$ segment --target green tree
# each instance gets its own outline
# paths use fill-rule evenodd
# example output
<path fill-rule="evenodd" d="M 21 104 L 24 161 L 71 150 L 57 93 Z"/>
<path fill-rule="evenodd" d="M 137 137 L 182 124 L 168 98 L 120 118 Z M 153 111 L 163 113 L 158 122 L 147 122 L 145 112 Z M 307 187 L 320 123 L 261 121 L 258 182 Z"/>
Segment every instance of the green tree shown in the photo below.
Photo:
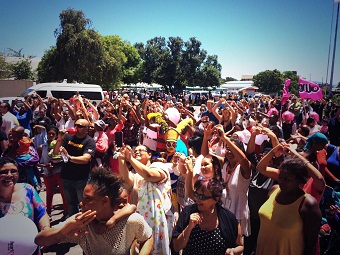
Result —
<path fill-rule="evenodd" d="M 11 74 L 11 72 L 10 65 L 5 61 L 5 57 L 1 52 L 0 54 L 0 79 L 2 79 L 9 78 Z"/>
<path fill-rule="evenodd" d="M 181 89 L 183 88 L 183 84 L 181 83 L 183 74 L 181 68 L 180 69 L 180 64 L 182 60 L 182 54 L 184 45 L 184 41 L 179 37 L 170 37 L 167 43 L 168 48 L 165 51 L 163 56 L 164 58 L 162 67 L 163 79 L 162 81 L 159 81 L 160 84 L 167 85 L 169 90 L 172 85 L 174 88 Z"/>
<path fill-rule="evenodd" d="M 184 84 L 187 86 L 196 86 L 198 85 L 203 86 L 207 86 L 204 84 L 199 83 L 202 82 L 201 77 L 201 67 L 203 63 L 207 56 L 207 51 L 203 49 L 201 49 L 201 42 L 196 39 L 197 38 L 192 37 L 188 39 L 190 40 L 186 42 L 185 43 L 185 49 L 183 53 L 183 59 L 181 63 L 181 68 L 183 72 L 183 76 Z"/>
<path fill-rule="evenodd" d="M 149 83 L 155 82 L 162 84 L 164 81 L 163 73 L 162 72 L 164 60 L 166 59 L 165 55 L 169 54 L 166 43 L 165 37 L 156 37 L 148 41 L 145 46 L 144 55 L 144 66 L 143 64 L 144 74 L 143 81 Z"/>
<path fill-rule="evenodd" d="M 32 80 L 34 79 L 34 75 L 31 67 L 31 63 L 28 59 L 24 59 L 19 62 L 10 66 L 10 68 L 12 72 L 12 76 L 17 80 Z"/>
<path fill-rule="evenodd" d="M 140 77 L 139 70 L 141 66 L 141 58 L 138 53 L 138 50 L 132 45 L 128 42 L 124 41 L 122 50 L 126 58 L 126 61 L 123 66 L 123 82 L 126 83 L 136 83 L 140 81 Z"/>
<path fill-rule="evenodd" d="M 82 11 L 77 11 L 73 9 L 68 9 L 61 12 L 60 17 L 60 26 L 55 31 L 55 36 L 57 37 L 56 48 L 52 47 L 49 51 L 46 52 L 39 65 L 38 72 L 39 80 L 43 81 L 60 80 L 67 79 L 70 81 L 80 81 L 86 83 L 99 83 L 101 79 L 98 74 L 100 74 L 102 70 L 103 58 L 103 51 L 99 33 L 90 28 L 91 20 L 87 19 Z"/>
<path fill-rule="evenodd" d="M 283 81 L 281 73 L 276 69 L 272 70 L 267 70 L 259 73 L 253 77 L 254 85 L 258 87 L 259 91 L 272 94 L 278 94 L 282 91 L 283 87 Z"/>
<path fill-rule="evenodd" d="M 207 52 L 201 48 L 201 42 L 195 38 L 191 38 L 185 43 L 181 37 L 170 37 L 167 42 L 164 37 L 156 37 L 147 41 L 147 44 L 139 43 L 134 45 L 136 48 L 142 60 L 137 72 L 143 81 L 149 83 L 155 82 L 163 85 L 168 90 L 181 90 L 187 86 L 195 86 L 199 85 L 204 86 L 210 86 L 210 84 L 214 84 L 214 86 L 218 86 L 220 82 L 221 65 L 217 62 L 217 56 L 207 56 Z"/>
<path fill-rule="evenodd" d="M 114 85 L 114 86 L 119 84 L 123 77 L 123 65 L 127 60 L 127 59 L 122 50 L 123 44 L 119 36 L 104 36 L 100 38 L 103 49 L 104 56 L 101 71 L 101 84 L 105 84 L 106 89 L 111 88 L 110 84 Z"/>
<path fill-rule="evenodd" d="M 201 84 L 204 84 L 205 87 L 215 87 L 219 86 L 220 82 L 221 73 L 222 67 L 218 62 L 218 58 L 216 54 L 212 56 L 208 56 L 206 60 L 203 65 L 203 67 L 201 73 L 202 74 L 201 79 Z"/>
<path fill-rule="evenodd" d="M 225 80 L 225 82 L 232 81 L 236 81 L 238 80 L 232 77 L 226 77 Z"/>
<path fill-rule="evenodd" d="M 37 70 L 38 74 L 38 78 L 39 82 L 43 82 L 56 81 L 61 80 L 60 76 L 57 69 L 59 65 L 58 60 L 59 62 L 59 57 L 57 53 L 57 48 L 56 46 L 52 46 L 49 50 L 46 50 L 40 62 L 39 62 Z"/>

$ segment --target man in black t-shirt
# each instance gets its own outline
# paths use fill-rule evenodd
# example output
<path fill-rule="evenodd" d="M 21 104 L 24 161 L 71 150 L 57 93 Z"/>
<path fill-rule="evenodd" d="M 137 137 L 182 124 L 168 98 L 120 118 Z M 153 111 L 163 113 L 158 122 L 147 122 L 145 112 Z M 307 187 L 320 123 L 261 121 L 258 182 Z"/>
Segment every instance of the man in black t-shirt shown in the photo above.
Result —
<path fill-rule="evenodd" d="M 91 159 L 95 152 L 95 142 L 88 134 L 88 130 L 89 122 L 84 119 L 80 119 L 75 122 L 76 133 L 73 135 L 68 134 L 62 130 L 58 137 L 56 145 L 53 152 L 55 155 L 58 154 L 63 153 L 64 162 L 62 166 L 61 175 L 63 186 L 64 195 L 68 205 L 68 215 L 70 216 L 79 212 L 78 206 L 83 196 L 83 191 L 86 185 L 91 169 Z"/>

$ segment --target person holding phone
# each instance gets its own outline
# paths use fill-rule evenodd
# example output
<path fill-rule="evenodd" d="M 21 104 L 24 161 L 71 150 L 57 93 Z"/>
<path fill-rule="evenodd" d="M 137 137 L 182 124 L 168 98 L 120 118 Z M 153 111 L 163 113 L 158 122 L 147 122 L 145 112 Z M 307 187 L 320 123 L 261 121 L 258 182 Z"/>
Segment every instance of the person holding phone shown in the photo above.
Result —
<path fill-rule="evenodd" d="M 96 145 L 93 139 L 88 134 L 89 121 L 83 119 L 78 119 L 75 124 L 76 134 L 68 134 L 65 129 L 60 131 L 58 137 L 56 144 L 53 150 L 54 155 L 62 154 L 67 160 L 62 164 L 61 175 L 65 197 L 68 205 L 68 215 L 71 216 L 79 212 L 78 204 L 82 199 L 83 191 L 88 179 L 91 168 L 91 159 L 94 155 L 96 149 Z"/>

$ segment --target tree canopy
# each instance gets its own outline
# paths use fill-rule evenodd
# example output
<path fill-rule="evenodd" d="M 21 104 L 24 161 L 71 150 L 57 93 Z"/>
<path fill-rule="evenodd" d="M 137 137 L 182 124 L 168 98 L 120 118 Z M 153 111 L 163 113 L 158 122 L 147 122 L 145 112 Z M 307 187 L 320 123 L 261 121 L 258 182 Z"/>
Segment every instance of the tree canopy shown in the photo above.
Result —
<path fill-rule="evenodd" d="M 100 39 L 100 35 L 88 26 L 92 23 L 87 19 L 82 11 L 78 11 L 70 9 L 62 11 L 59 17 L 60 19 L 60 24 L 59 28 L 55 30 L 55 36 L 57 37 L 56 46 L 51 47 L 48 51 L 46 51 L 38 67 L 38 77 L 41 82 L 52 81 L 67 79 L 71 81 L 81 81 L 87 83 L 96 83 L 100 81 L 96 74 L 101 71 L 101 67 L 103 56 L 102 45 Z"/>
<path fill-rule="evenodd" d="M 67 79 L 71 81 L 77 81 L 87 83 L 98 83 L 108 90 L 122 83 L 134 83 L 141 82 L 162 84 L 166 88 L 172 90 L 181 90 L 187 86 L 219 86 L 222 66 L 218 63 L 218 58 L 215 54 L 211 56 L 201 47 L 202 43 L 193 37 L 186 41 L 179 37 L 171 37 L 167 40 L 163 37 L 154 37 L 145 43 L 137 43 L 133 46 L 128 42 L 124 41 L 118 36 L 102 36 L 91 28 L 92 21 L 87 19 L 82 11 L 68 9 L 61 12 L 60 17 L 60 25 L 54 32 L 57 44 L 46 51 L 38 67 L 39 82 L 55 81 Z"/>
<path fill-rule="evenodd" d="M 279 70 L 275 69 L 273 70 L 267 70 L 259 73 L 253 77 L 254 86 L 257 86 L 261 92 L 269 93 L 271 94 L 278 93 L 283 90 L 283 85 L 284 81 L 283 80 L 282 75 Z"/>
<path fill-rule="evenodd" d="M 0 53 L 0 79 L 2 79 L 9 78 L 11 73 L 10 65 L 5 61 L 5 57 L 4 55 Z"/>
<path fill-rule="evenodd" d="M 34 75 L 31 67 L 31 63 L 28 59 L 24 59 L 19 62 L 10 66 L 10 68 L 12 72 L 12 77 L 17 80 L 32 80 L 34 79 Z"/>
<path fill-rule="evenodd" d="M 140 68 L 140 79 L 146 82 L 151 83 L 155 82 L 163 85 L 167 90 L 181 90 L 187 86 L 196 86 L 198 85 L 203 87 L 214 86 L 219 86 L 220 82 L 221 72 L 222 67 L 218 62 L 217 55 L 209 56 L 205 50 L 201 48 L 201 42 L 192 36 L 186 43 L 181 37 L 171 37 L 167 40 L 163 37 L 156 37 L 147 41 L 147 44 L 139 43 L 135 44 L 142 59 L 142 64 Z"/>
<path fill-rule="evenodd" d="M 102 85 L 107 90 L 119 85 L 120 83 L 125 82 L 129 83 L 138 81 L 136 74 L 140 65 L 140 57 L 136 48 L 129 43 L 121 40 L 120 36 L 102 36 L 90 27 L 92 23 L 89 19 L 87 19 L 82 11 L 77 11 L 73 9 L 69 9 L 61 12 L 60 17 L 60 26 L 56 29 L 54 33 L 57 38 L 56 45 L 46 51 L 38 67 L 38 76 L 40 82 L 55 81 L 66 79 L 70 81 L 77 81 L 87 83 L 94 83 Z"/>

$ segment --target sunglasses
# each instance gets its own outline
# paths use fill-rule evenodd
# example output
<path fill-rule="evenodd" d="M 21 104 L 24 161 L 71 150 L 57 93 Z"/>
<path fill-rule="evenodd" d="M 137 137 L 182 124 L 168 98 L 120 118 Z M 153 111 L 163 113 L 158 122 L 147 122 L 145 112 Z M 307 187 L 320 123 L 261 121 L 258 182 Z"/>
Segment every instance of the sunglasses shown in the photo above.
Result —
<path fill-rule="evenodd" d="M 18 170 L 16 169 L 9 169 L 7 170 L 2 170 L 0 171 L 0 175 L 8 175 L 9 171 L 12 175 L 17 174 L 18 174 Z"/>
<path fill-rule="evenodd" d="M 167 141 L 166 144 L 167 147 L 176 147 L 177 142 L 173 142 Z"/>
<path fill-rule="evenodd" d="M 193 192 L 193 196 L 203 201 L 206 200 L 213 198 L 214 197 L 208 197 L 203 194 L 200 194 L 195 191 Z"/>
<path fill-rule="evenodd" d="M 80 124 L 76 124 L 74 125 L 78 128 L 88 128 L 88 126 L 84 126 Z"/>

